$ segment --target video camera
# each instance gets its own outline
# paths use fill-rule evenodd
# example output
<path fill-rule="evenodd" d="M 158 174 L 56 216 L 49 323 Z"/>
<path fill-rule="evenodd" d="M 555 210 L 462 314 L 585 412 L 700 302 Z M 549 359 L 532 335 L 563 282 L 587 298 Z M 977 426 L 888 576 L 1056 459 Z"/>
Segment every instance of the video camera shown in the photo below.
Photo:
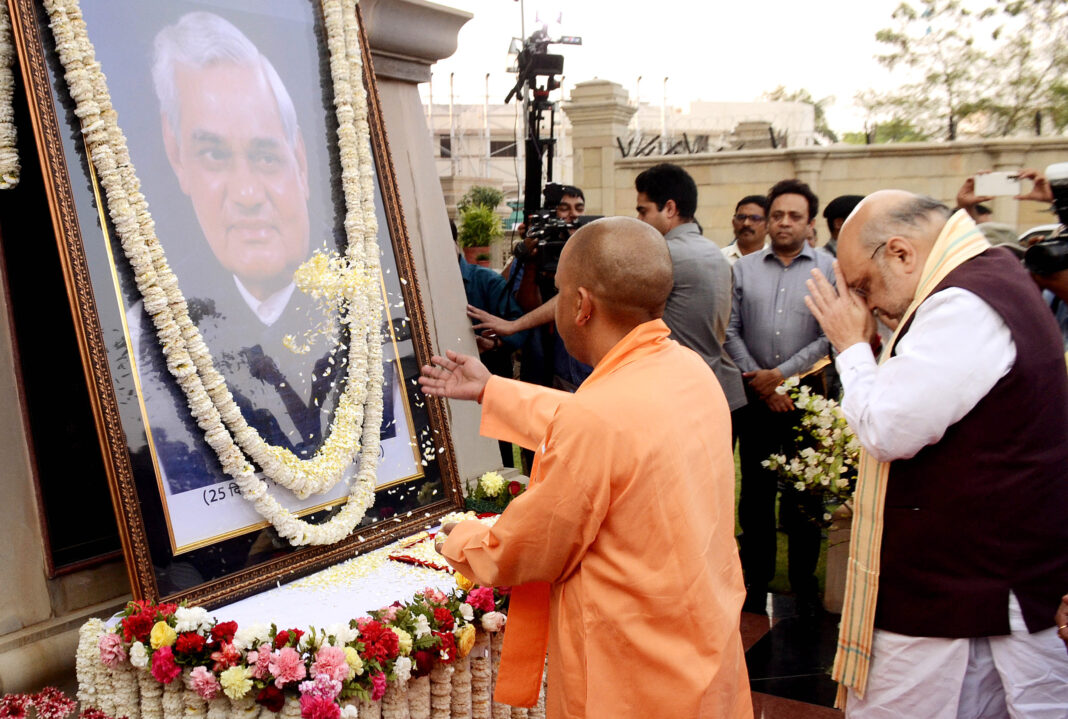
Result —
<path fill-rule="evenodd" d="M 1028 248 L 1024 256 L 1024 265 L 1029 271 L 1038 275 L 1049 275 L 1068 269 L 1068 162 L 1050 165 L 1046 169 L 1046 177 L 1052 191 L 1054 200 L 1053 205 L 1060 224 L 1053 234 Z"/>
<path fill-rule="evenodd" d="M 571 223 L 559 218 L 556 209 L 565 193 L 565 189 L 574 189 L 560 184 L 551 182 L 546 185 L 543 193 L 545 197 L 544 206 L 528 216 L 526 238 L 536 240 L 532 245 L 523 240 L 518 240 L 513 244 L 512 253 L 521 263 L 533 263 L 540 275 L 554 275 L 564 246 L 575 230 L 601 216 L 584 214 Z"/>

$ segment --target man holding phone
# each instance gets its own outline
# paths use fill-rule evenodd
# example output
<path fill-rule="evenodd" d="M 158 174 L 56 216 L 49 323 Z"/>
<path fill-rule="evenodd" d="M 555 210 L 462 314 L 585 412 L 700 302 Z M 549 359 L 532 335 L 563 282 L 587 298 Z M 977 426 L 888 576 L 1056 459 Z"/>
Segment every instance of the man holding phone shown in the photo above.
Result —
<path fill-rule="evenodd" d="M 981 216 L 980 207 L 981 203 L 990 202 L 997 196 L 1011 196 L 1017 200 L 1029 200 L 1042 201 L 1051 194 L 1048 183 L 1043 175 L 1035 169 L 1022 169 L 1014 171 L 1000 171 L 996 172 L 984 170 L 965 180 L 957 194 L 957 206 L 966 211 L 977 223 L 991 220 L 990 216 Z M 1032 180 L 1032 188 L 1026 193 L 1022 193 L 1022 180 Z"/>

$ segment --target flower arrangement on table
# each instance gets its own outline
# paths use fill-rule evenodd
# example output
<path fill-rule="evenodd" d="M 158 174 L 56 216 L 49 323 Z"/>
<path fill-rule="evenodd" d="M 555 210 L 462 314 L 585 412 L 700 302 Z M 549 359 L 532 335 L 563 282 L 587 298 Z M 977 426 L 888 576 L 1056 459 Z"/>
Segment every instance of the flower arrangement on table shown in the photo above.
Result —
<path fill-rule="evenodd" d="M 131 600 L 114 629 L 103 629 L 93 643 L 85 640 L 94 633 L 88 622 L 79 651 L 79 695 L 84 705 L 93 705 L 95 696 L 110 694 L 115 716 L 145 716 L 144 697 L 165 687 L 186 688 L 185 696 L 163 689 L 162 716 L 210 716 L 211 702 L 226 697 L 235 705 L 251 709 L 255 703 L 274 712 L 311 719 L 355 719 L 359 701 L 376 702 L 385 696 L 388 684 L 402 687 L 411 679 L 441 673 L 447 683 L 453 667 L 470 654 L 478 638 L 488 647 L 487 633 L 499 633 L 505 624 L 509 591 L 468 585 L 449 594 L 427 587 L 408 603 L 397 602 L 346 624 L 307 630 L 260 625 L 240 627 L 234 621 L 218 622 L 203 608 Z M 106 685 L 108 680 L 132 675 L 138 685 L 126 690 Z M 107 681 L 90 676 L 95 668 L 107 673 Z M 489 696 L 487 667 L 483 694 Z M 168 698 L 179 707 L 167 708 Z"/>
<path fill-rule="evenodd" d="M 811 391 L 808 386 L 799 386 L 799 378 L 795 376 L 786 380 L 776 391 L 790 396 L 796 407 L 803 412 L 798 430 L 798 453 L 789 458 L 782 454 L 774 454 L 762 461 L 762 465 L 775 471 L 798 490 L 820 496 L 824 509 L 822 516 L 810 518 L 823 526 L 829 525 L 836 509 L 851 502 L 855 488 L 860 444 L 847 422 L 838 402 Z"/>
<path fill-rule="evenodd" d="M 466 505 L 471 511 L 501 513 L 510 502 L 525 491 L 526 486 L 516 480 L 508 481 L 499 473 L 495 471 L 485 472 L 475 483 L 469 483 Z"/>

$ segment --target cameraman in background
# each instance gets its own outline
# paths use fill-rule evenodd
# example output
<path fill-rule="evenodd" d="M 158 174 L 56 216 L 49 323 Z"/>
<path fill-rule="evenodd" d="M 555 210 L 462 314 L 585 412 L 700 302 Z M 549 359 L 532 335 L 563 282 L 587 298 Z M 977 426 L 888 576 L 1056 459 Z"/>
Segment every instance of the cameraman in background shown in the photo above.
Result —
<path fill-rule="evenodd" d="M 585 202 L 582 190 L 575 186 L 550 183 L 544 189 L 545 202 L 542 209 L 528 217 L 527 222 L 516 228 L 524 238 L 513 246 L 513 260 L 505 271 L 509 289 L 522 309 L 529 313 L 542 307 L 556 294 L 555 275 L 560 252 L 575 230 L 590 219 L 583 216 Z M 543 324 L 535 330 L 533 340 L 526 345 L 520 364 L 520 379 L 573 392 L 592 371 L 591 367 L 573 358 L 565 349 L 551 322 L 551 312 Z M 470 306 L 468 316 L 483 322 L 494 315 Z"/>

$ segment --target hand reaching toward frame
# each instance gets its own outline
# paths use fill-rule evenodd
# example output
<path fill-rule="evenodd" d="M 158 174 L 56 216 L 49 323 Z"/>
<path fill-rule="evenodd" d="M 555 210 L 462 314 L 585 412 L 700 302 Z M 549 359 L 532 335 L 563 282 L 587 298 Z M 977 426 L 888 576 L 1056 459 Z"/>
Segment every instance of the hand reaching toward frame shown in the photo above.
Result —
<path fill-rule="evenodd" d="M 515 321 L 510 321 L 492 314 L 472 305 L 467 305 L 467 317 L 477 320 L 479 323 L 473 326 L 475 332 L 481 334 L 488 330 L 494 334 L 500 336 L 510 336 L 518 331 L 515 327 Z"/>
<path fill-rule="evenodd" d="M 418 381 L 424 394 L 439 397 L 478 401 L 491 375 L 485 366 L 475 357 L 448 350 L 445 357 L 435 356 L 431 358 L 432 365 L 423 366 Z"/>

